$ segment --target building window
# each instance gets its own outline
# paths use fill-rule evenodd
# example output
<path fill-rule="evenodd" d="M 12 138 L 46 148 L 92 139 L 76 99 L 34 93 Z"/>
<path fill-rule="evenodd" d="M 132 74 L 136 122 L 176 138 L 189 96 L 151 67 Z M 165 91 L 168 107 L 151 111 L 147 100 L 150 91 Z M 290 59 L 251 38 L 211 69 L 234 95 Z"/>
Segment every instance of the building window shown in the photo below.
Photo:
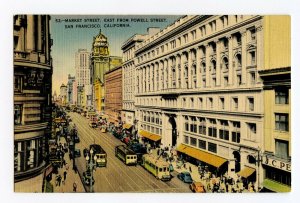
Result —
<path fill-rule="evenodd" d="M 17 105 L 14 105 L 14 124 L 17 125 L 21 125 L 22 123 L 22 116 L 23 106 L 19 104 L 15 104 Z"/>
<path fill-rule="evenodd" d="M 288 158 L 288 153 L 289 155 L 288 148 L 289 146 L 288 141 L 281 140 L 275 139 L 275 155 L 280 158 L 286 158 L 284 159 Z"/>
<path fill-rule="evenodd" d="M 187 116 L 185 119 L 185 131 L 189 131 L 189 121 Z"/>
<path fill-rule="evenodd" d="M 196 38 L 196 30 L 192 30 L 194 31 L 191 31 L 192 39 L 193 40 L 197 39 Z"/>
<path fill-rule="evenodd" d="M 252 66 L 256 65 L 256 52 L 255 51 L 251 51 L 250 53 L 249 51 L 250 59 L 250 65 Z"/>
<path fill-rule="evenodd" d="M 287 104 L 289 103 L 288 99 L 289 101 L 289 90 L 287 89 L 275 89 L 275 104 Z"/>
<path fill-rule="evenodd" d="M 199 121 L 200 121 L 199 130 L 199 134 L 206 135 L 206 122 L 205 118 L 200 118 Z"/>
<path fill-rule="evenodd" d="M 182 101 L 184 101 L 182 103 L 183 107 L 186 107 L 186 99 L 184 97 Z"/>
<path fill-rule="evenodd" d="M 215 119 L 214 119 L 209 119 L 210 123 L 210 127 L 208 129 L 208 136 L 215 137 L 217 137 L 216 121 Z"/>
<path fill-rule="evenodd" d="M 206 150 L 206 141 L 202 140 L 198 140 L 198 146 L 201 150 L 202 149 Z"/>
<path fill-rule="evenodd" d="M 176 48 L 176 42 L 177 41 L 173 40 L 170 42 L 171 46 L 172 49 Z"/>
<path fill-rule="evenodd" d="M 235 122 L 231 123 L 233 124 L 232 139 L 232 142 L 240 143 L 240 122 Z"/>
<path fill-rule="evenodd" d="M 276 113 L 275 116 L 275 126 L 276 130 L 281 131 L 287 131 L 285 132 L 289 131 L 289 127 L 288 116 L 290 115 L 286 114 L 282 114 Z"/>
<path fill-rule="evenodd" d="M 203 109 L 203 98 L 199 98 L 199 108 L 202 109 Z"/>
<path fill-rule="evenodd" d="M 219 129 L 219 138 L 225 140 L 229 140 L 229 131 L 224 129 Z"/>
<path fill-rule="evenodd" d="M 255 39 L 256 41 L 256 32 L 254 28 L 250 30 L 250 40 L 254 41 Z"/>
<path fill-rule="evenodd" d="M 237 75 L 237 84 L 239 87 L 242 83 L 241 80 L 242 82 L 241 78 L 241 75 Z"/>
<path fill-rule="evenodd" d="M 192 137 L 190 137 L 190 145 L 195 146 L 197 145 L 197 139 Z"/>
<path fill-rule="evenodd" d="M 213 143 L 208 142 L 208 151 L 215 153 L 217 153 L 217 145 Z"/>
<path fill-rule="evenodd" d="M 14 92 L 21 92 L 22 90 L 22 77 L 17 75 L 15 75 L 14 78 Z"/>
<path fill-rule="evenodd" d="M 222 97 L 220 97 L 220 107 L 223 111 L 225 109 L 225 105 L 224 98 Z"/>
<path fill-rule="evenodd" d="M 254 98 L 252 97 L 248 97 L 248 105 L 249 111 L 254 111 Z"/>
<path fill-rule="evenodd" d="M 187 43 L 188 41 L 188 34 L 184 34 L 186 35 L 183 35 L 184 41 L 184 43 Z"/>
<path fill-rule="evenodd" d="M 184 136 L 184 142 L 185 144 L 189 144 L 189 137 L 188 136 Z"/>
<path fill-rule="evenodd" d="M 199 28 L 201 32 L 201 35 L 202 37 L 206 35 L 206 29 L 204 24 L 203 26 L 202 26 Z"/>
<path fill-rule="evenodd" d="M 216 78 L 212 78 L 212 87 L 215 87 L 216 85 Z"/>
<path fill-rule="evenodd" d="M 250 78 L 251 84 L 255 84 L 256 81 L 256 77 L 255 72 L 250 72 Z"/>
<path fill-rule="evenodd" d="M 194 98 L 190 98 L 190 108 L 194 108 Z"/>
<path fill-rule="evenodd" d="M 192 124 L 190 124 L 190 132 L 197 133 L 197 130 L 196 119 L 197 118 L 193 117 L 190 119 L 192 120 Z"/>
<path fill-rule="evenodd" d="M 202 86 L 205 87 L 206 87 L 206 79 L 203 79 L 202 82 Z"/>
<path fill-rule="evenodd" d="M 225 76 L 224 79 L 224 86 L 227 87 L 228 85 L 228 76 Z"/>
<path fill-rule="evenodd" d="M 233 110 L 237 111 L 238 109 L 238 99 L 239 98 L 235 97 L 233 99 Z"/>
<path fill-rule="evenodd" d="M 255 138 L 256 130 L 256 124 L 254 123 L 248 123 L 248 130 L 247 137 L 248 139 L 252 139 Z"/>
<path fill-rule="evenodd" d="M 213 98 L 211 97 L 209 98 L 208 99 L 209 108 L 211 108 L 212 110 L 213 106 Z"/>

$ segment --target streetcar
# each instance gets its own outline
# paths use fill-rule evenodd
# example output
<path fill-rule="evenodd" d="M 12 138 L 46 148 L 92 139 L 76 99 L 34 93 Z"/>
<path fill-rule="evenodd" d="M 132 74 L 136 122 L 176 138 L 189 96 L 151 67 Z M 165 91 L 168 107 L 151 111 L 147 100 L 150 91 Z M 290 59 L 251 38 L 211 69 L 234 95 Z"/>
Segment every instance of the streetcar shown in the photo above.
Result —
<path fill-rule="evenodd" d="M 127 165 L 137 165 L 137 157 L 136 153 L 132 151 L 132 150 L 128 148 L 124 145 L 120 145 L 115 147 L 115 156 L 119 158 L 121 160 Z"/>
<path fill-rule="evenodd" d="M 148 154 L 144 154 L 142 157 L 142 161 L 141 165 L 158 179 L 163 181 L 167 181 L 171 179 L 171 175 L 169 169 L 169 163 L 168 163 L 161 158 L 156 157 L 153 155 Z"/>
<path fill-rule="evenodd" d="M 107 163 L 107 155 L 105 151 L 100 145 L 96 144 L 92 144 L 91 146 L 90 144 L 90 150 L 93 149 L 93 153 L 95 157 L 96 155 L 96 166 L 99 167 L 106 167 Z"/>

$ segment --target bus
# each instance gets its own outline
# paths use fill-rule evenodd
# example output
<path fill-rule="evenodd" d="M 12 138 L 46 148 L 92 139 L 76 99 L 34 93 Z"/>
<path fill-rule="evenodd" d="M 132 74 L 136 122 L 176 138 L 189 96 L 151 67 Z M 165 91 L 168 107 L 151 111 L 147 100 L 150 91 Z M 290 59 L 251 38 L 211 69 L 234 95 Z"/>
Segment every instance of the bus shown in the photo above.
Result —
<path fill-rule="evenodd" d="M 107 163 L 107 153 L 105 151 L 100 145 L 96 144 L 92 144 L 91 146 L 90 144 L 90 150 L 93 149 L 93 153 L 95 157 L 96 155 L 96 166 L 99 167 L 106 167 Z"/>
<path fill-rule="evenodd" d="M 169 163 L 168 163 L 161 158 L 155 157 L 154 155 L 148 154 L 144 154 L 142 157 L 142 161 L 141 165 L 158 179 L 163 181 L 167 181 L 171 179 L 171 177 L 169 169 Z"/>
<path fill-rule="evenodd" d="M 120 145 L 115 147 L 115 156 L 119 158 L 121 160 L 127 165 L 137 165 L 137 157 L 136 153 L 132 151 L 132 150 L 128 148 L 124 145 Z"/>

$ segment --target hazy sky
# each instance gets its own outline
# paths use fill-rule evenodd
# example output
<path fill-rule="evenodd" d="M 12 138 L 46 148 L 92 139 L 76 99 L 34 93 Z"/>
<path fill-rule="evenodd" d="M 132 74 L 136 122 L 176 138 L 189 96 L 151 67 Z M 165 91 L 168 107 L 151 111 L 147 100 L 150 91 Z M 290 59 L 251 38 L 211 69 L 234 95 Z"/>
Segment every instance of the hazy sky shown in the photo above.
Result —
<path fill-rule="evenodd" d="M 116 56 L 122 56 L 121 45 L 122 47 L 123 42 L 135 34 L 147 34 L 147 27 L 158 27 L 163 28 L 177 20 L 180 16 L 136 16 L 130 15 L 132 16 L 92 15 L 51 15 L 51 37 L 53 40 L 52 52 L 53 64 L 53 92 L 55 89 L 58 95 L 59 93 L 59 88 L 62 83 L 66 84 L 68 74 L 75 75 L 75 52 L 79 49 L 86 49 L 91 52 L 93 39 L 99 32 L 101 27 L 101 32 L 108 38 L 110 54 Z M 113 27 L 121 24 L 126 27 Z"/>

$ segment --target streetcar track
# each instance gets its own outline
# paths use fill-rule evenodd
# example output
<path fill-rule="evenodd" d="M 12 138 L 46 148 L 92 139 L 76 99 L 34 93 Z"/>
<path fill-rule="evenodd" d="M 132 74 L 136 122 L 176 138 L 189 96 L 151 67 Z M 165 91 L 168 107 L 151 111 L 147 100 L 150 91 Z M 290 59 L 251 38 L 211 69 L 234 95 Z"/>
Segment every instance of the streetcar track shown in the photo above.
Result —
<path fill-rule="evenodd" d="M 109 152 L 111 156 L 107 156 L 109 169 L 112 165 L 112 169 L 108 170 L 101 170 L 101 177 L 104 176 L 107 181 L 110 185 L 111 190 L 114 191 L 119 187 L 114 188 L 111 184 L 111 181 L 109 181 L 107 176 L 111 176 L 111 170 L 115 172 L 121 177 L 117 180 L 119 181 L 122 180 L 122 186 L 122 190 L 125 184 L 126 188 L 131 190 L 125 192 L 138 192 L 159 190 L 166 191 L 170 188 L 173 188 L 177 190 L 182 190 L 186 191 L 186 188 L 178 186 L 175 182 L 171 181 L 167 182 L 157 181 L 153 175 L 140 166 L 135 167 L 123 165 L 118 164 L 120 163 L 124 164 L 118 159 L 113 159 L 112 156 L 114 156 L 114 151 L 116 143 L 124 144 L 113 136 L 106 133 L 99 132 L 99 129 L 90 128 L 88 124 L 88 120 L 83 118 L 79 115 L 73 114 L 71 116 L 74 123 L 78 123 L 83 124 L 78 126 L 78 130 L 80 138 L 83 141 L 80 145 L 87 148 L 89 147 L 89 143 L 95 142 L 100 144 L 104 148 L 107 153 Z M 123 173 L 128 179 L 124 180 L 122 177 Z M 89 136 L 80 136 L 81 133 L 88 135 Z M 153 189 L 145 189 L 149 187 Z M 133 185 L 137 186 L 137 190 L 134 186 Z M 87 143 L 84 145 L 83 143 Z M 137 183 L 143 184 L 141 185 Z"/>

